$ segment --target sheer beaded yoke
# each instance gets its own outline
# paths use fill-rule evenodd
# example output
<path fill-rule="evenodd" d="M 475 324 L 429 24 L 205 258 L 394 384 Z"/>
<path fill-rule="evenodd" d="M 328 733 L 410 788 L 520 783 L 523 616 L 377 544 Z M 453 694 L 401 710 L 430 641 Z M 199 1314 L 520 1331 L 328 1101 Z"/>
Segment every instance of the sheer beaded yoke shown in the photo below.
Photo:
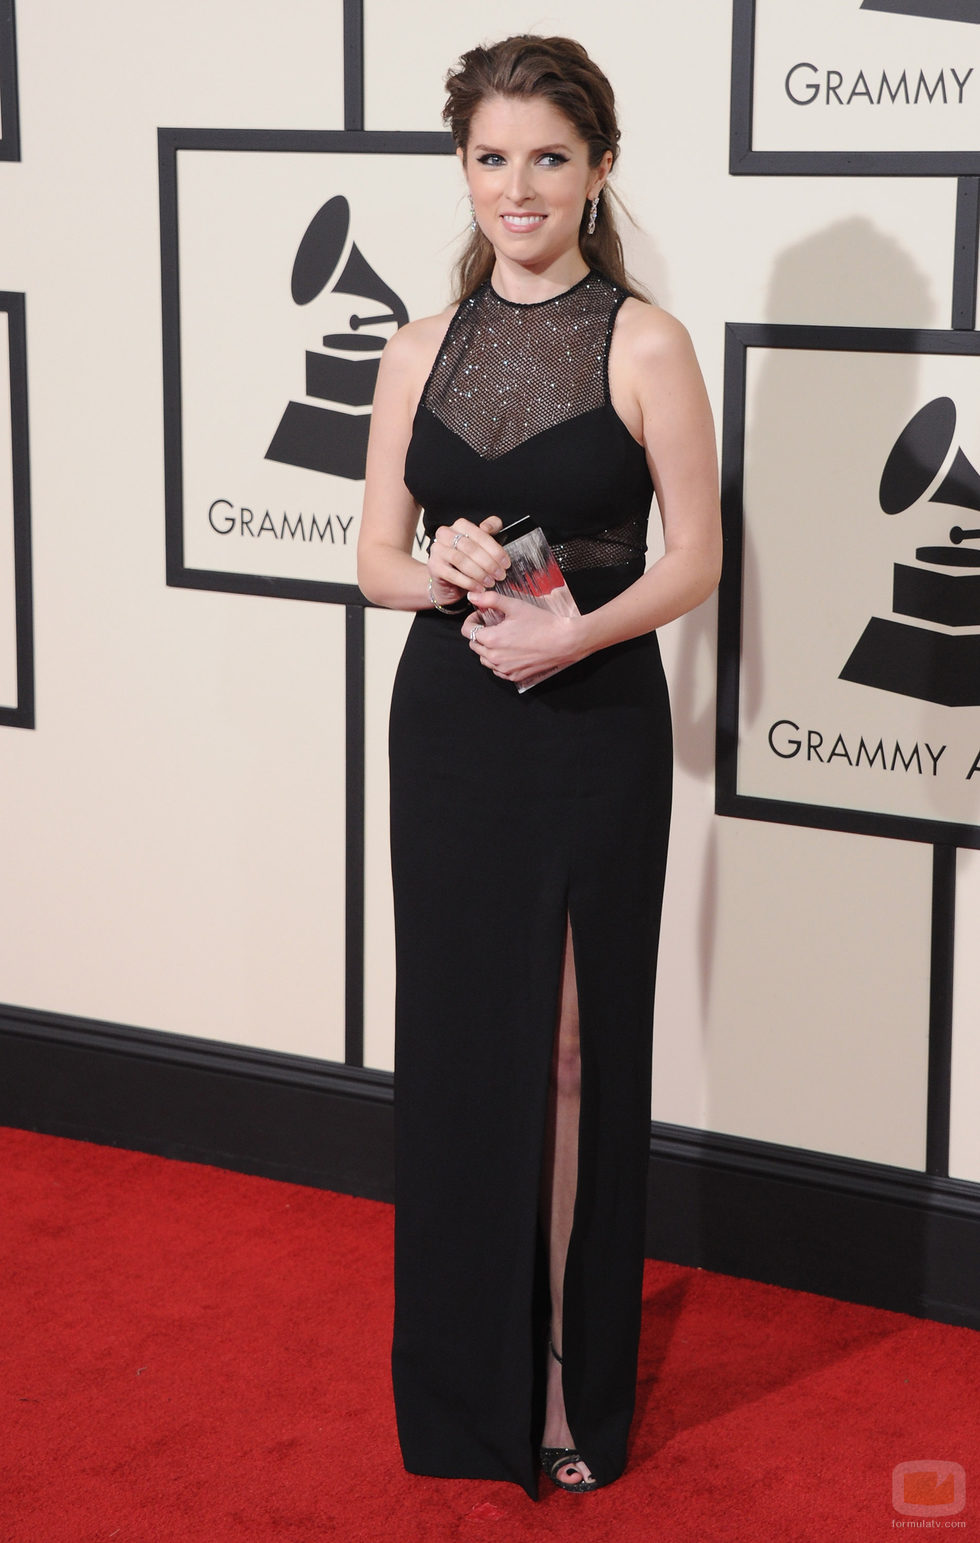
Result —
<path fill-rule="evenodd" d="M 610 308 L 610 284 L 591 273 L 573 288 L 548 301 L 527 305 L 506 301 L 487 283 L 461 306 L 432 373 L 424 400 L 428 409 L 483 457 L 490 459 L 506 453 L 545 429 L 602 405 L 607 398 L 606 358 L 615 310 Z"/>
<path fill-rule="evenodd" d="M 406 461 L 405 481 L 423 508 L 427 535 L 462 514 L 477 521 L 493 512 L 507 523 L 526 515 L 543 528 L 565 572 L 628 566 L 631 579 L 642 567 L 652 486 L 645 454 L 611 406 L 608 379 L 608 357 L 616 316 L 627 292 L 592 271 L 570 289 L 546 301 L 528 304 L 506 300 L 487 282 L 460 305 L 451 322 L 423 392 Z"/>

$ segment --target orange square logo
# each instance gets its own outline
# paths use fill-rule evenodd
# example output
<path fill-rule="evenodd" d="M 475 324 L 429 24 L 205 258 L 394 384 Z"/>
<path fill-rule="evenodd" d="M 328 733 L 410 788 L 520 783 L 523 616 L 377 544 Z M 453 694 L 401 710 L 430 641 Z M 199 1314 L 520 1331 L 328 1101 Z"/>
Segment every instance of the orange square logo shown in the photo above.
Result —
<path fill-rule="evenodd" d="M 897 1463 L 892 1472 L 892 1500 L 894 1509 L 902 1515 L 921 1517 L 953 1516 L 964 1509 L 966 1501 L 964 1468 L 958 1463 L 942 1460 L 913 1460 Z"/>

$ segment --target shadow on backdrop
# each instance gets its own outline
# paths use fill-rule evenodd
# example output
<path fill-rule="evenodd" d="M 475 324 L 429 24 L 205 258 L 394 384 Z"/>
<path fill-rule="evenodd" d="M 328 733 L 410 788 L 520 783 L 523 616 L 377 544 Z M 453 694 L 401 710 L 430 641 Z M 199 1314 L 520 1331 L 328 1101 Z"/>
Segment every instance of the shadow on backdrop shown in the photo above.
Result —
<path fill-rule="evenodd" d="M 934 296 L 928 279 L 897 242 L 866 219 L 851 216 L 788 248 L 775 260 L 762 321 L 785 324 L 921 327 L 934 319 Z M 813 396 L 800 399 L 798 370 L 791 370 L 784 350 L 773 349 L 757 367 L 745 414 L 745 483 L 762 502 L 783 501 L 791 519 L 799 480 L 811 475 L 822 407 L 820 353 L 814 353 Z M 719 942 L 719 830 L 714 821 L 706 848 L 701 896 L 700 935 L 703 1047 L 707 1076 L 707 1127 L 717 1131 L 764 1136 L 739 1130 L 737 1077 L 733 1079 L 734 1103 L 726 1100 L 727 1077 L 710 1075 L 721 1059 L 735 1067 L 745 1062 L 735 1051 L 739 1030 L 737 999 L 718 1004 L 714 999 L 714 963 Z M 760 617 L 749 606 L 743 608 L 740 680 L 741 719 L 749 723 L 760 708 L 766 665 L 760 644 Z M 886 398 L 875 403 L 876 418 L 903 424 L 916 404 L 918 364 L 914 356 L 896 355 L 887 376 Z M 851 400 L 835 398 L 835 421 L 846 426 L 834 445 L 834 457 L 845 460 L 863 444 L 868 408 L 856 381 Z M 758 563 L 749 527 L 743 539 L 743 595 L 758 594 Z M 761 429 L 766 446 L 779 445 L 778 457 L 761 458 L 755 446 Z M 758 948 L 744 954 L 739 968 L 756 975 Z M 821 539 L 819 530 L 810 529 L 801 537 L 800 560 L 804 564 L 807 543 Z M 682 651 L 701 646 L 696 634 L 683 637 Z M 679 704 L 682 742 L 688 730 L 683 700 Z M 741 888 L 751 890 L 752 874 L 742 875 Z M 682 659 L 680 678 L 694 666 Z M 734 977 L 737 998 L 739 975 Z"/>

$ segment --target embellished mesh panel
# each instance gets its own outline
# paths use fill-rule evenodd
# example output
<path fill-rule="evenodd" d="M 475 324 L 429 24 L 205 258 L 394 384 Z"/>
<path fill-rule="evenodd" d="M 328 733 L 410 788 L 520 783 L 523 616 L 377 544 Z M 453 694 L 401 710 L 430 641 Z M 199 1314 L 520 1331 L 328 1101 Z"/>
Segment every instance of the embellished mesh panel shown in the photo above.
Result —
<path fill-rule="evenodd" d="M 610 335 L 622 290 L 593 272 L 575 286 L 550 300 L 527 305 L 505 300 L 487 283 L 459 307 L 422 397 L 426 408 L 486 460 L 501 456 L 543 431 L 604 404 L 608 398 L 606 364 Z"/>
<path fill-rule="evenodd" d="M 574 537 L 562 542 L 551 543 L 554 555 L 563 572 L 598 568 L 624 564 L 646 552 L 645 536 L 646 519 L 635 516 L 616 527 L 605 529 L 588 536 Z"/>

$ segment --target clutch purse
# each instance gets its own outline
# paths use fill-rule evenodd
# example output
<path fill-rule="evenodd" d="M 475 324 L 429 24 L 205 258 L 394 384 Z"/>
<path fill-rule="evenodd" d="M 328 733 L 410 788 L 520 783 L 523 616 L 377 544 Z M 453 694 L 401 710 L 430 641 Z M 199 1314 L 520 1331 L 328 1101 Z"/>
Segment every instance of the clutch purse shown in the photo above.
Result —
<path fill-rule="evenodd" d="M 569 617 L 581 614 L 552 549 L 540 527 L 529 528 L 531 522 L 526 518 L 503 530 L 494 538 L 507 547 L 510 563 L 504 579 L 496 581 L 494 592 L 545 608 L 562 617 Z M 563 666 L 556 666 L 531 677 L 518 685 L 518 692 L 522 693 L 559 672 Z M 503 620 L 503 613 L 491 609 L 482 612 L 484 621 L 491 625 Z"/>

